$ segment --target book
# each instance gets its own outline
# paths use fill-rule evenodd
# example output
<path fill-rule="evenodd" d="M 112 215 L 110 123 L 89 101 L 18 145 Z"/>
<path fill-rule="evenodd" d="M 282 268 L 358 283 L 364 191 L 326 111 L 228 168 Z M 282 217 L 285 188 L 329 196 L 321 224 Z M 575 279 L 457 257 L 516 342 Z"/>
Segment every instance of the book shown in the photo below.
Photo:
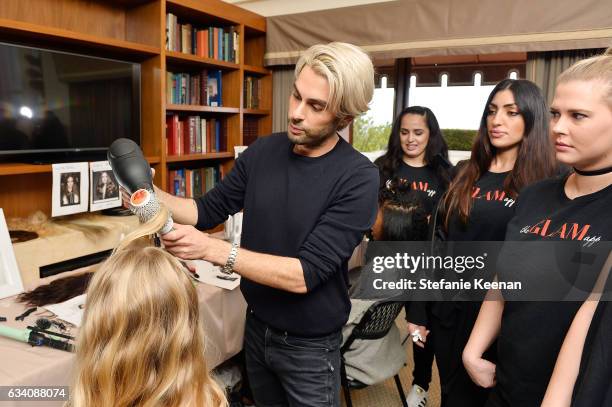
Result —
<path fill-rule="evenodd" d="M 219 70 L 215 70 L 213 71 L 209 71 L 207 81 L 208 101 L 207 105 L 214 107 L 222 106 L 222 72 Z"/>

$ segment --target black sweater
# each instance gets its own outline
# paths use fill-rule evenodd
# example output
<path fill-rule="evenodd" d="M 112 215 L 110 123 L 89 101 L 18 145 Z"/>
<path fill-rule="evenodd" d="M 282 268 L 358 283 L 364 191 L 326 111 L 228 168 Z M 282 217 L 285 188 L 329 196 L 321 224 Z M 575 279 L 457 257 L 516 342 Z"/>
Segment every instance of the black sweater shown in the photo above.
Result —
<path fill-rule="evenodd" d="M 236 161 L 233 170 L 205 196 L 197 199 L 199 229 L 207 229 L 224 222 L 227 216 L 244 209 L 241 247 L 260 253 L 298 258 L 302 266 L 307 290 L 307 294 L 296 294 L 262 285 L 243 277 L 241 289 L 250 308 L 258 318 L 274 328 L 300 336 L 321 336 L 340 330 L 348 318 L 350 307 L 348 292 L 347 262 L 356 246 L 373 223 L 376 215 L 379 180 L 377 168 L 364 156 L 355 150 L 341 138 L 331 151 L 320 157 L 312 158 L 296 154 L 285 132 L 258 139 Z"/>

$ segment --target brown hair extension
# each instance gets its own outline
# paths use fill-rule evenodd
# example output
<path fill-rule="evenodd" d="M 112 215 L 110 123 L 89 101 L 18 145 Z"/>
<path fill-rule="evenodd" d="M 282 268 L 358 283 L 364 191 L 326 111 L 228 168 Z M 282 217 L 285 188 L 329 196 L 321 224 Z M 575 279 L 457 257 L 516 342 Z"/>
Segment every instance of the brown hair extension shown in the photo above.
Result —
<path fill-rule="evenodd" d="M 46 285 L 40 286 L 35 289 L 18 296 L 17 301 L 33 306 L 42 306 L 64 302 L 85 292 L 92 276 L 94 272 L 85 273 L 58 279 Z"/>

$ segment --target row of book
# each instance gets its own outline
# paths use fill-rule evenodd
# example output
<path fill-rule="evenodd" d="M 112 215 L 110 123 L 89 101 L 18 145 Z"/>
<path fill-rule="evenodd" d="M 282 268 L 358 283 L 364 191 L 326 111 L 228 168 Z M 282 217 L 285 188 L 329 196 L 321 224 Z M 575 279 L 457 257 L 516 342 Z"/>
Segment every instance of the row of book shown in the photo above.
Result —
<path fill-rule="evenodd" d="M 220 167 L 216 166 L 214 167 L 207 167 L 195 169 L 182 169 L 172 170 L 168 172 L 168 183 L 170 192 L 176 196 L 190 198 L 200 197 L 212 189 L 222 179 L 222 171 Z"/>
<path fill-rule="evenodd" d="M 222 152 L 227 151 L 226 122 L 219 119 L 211 118 L 207 119 L 200 116 L 188 116 L 180 117 L 178 114 L 166 115 L 166 121 L 167 155 L 203 154 L 214 152 Z"/>
<path fill-rule="evenodd" d="M 251 76 L 246 76 L 244 80 L 244 87 L 243 91 L 244 93 L 243 97 L 244 101 L 244 107 L 248 109 L 256 109 L 260 107 L 261 93 L 261 79 Z"/>
<path fill-rule="evenodd" d="M 207 27 L 197 27 L 191 24 L 180 24 L 176 15 L 168 13 L 166 17 L 166 49 L 170 51 L 182 52 L 195 55 L 201 57 L 215 59 L 228 62 L 239 63 L 240 38 L 236 28 L 232 26 L 224 28 L 211 26 Z"/>
<path fill-rule="evenodd" d="M 248 146 L 258 138 L 259 134 L 259 121 L 255 118 L 251 118 L 245 117 L 243 123 L 243 144 Z"/>
<path fill-rule="evenodd" d="M 186 73 L 177 73 L 167 72 L 166 85 L 166 96 L 168 103 L 175 104 L 198 105 L 205 106 L 218 107 L 222 106 L 222 71 L 218 70 L 203 70 L 199 73 L 194 74 Z"/>

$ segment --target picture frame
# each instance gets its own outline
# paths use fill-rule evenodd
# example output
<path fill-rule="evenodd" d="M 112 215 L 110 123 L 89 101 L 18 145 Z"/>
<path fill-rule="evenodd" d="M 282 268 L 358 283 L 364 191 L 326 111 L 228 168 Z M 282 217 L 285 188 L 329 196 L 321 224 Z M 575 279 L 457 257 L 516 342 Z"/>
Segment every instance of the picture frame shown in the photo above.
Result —
<path fill-rule="evenodd" d="M 90 195 L 90 211 L 92 212 L 110 208 L 120 207 L 122 204 L 121 196 L 119 188 L 119 184 L 108 161 L 90 162 L 90 178 L 91 182 Z"/>
<path fill-rule="evenodd" d="M 24 289 L 19 269 L 17 263 L 8 229 L 2 208 L 0 208 L 0 299 L 10 297 L 22 293 Z"/>
<path fill-rule="evenodd" d="M 89 208 L 89 166 L 86 161 L 81 163 L 73 163 L 53 164 L 52 213 L 52 217 L 61 216 L 84 212 L 87 212 Z"/>
<path fill-rule="evenodd" d="M 234 154 L 235 154 L 234 158 L 236 159 L 246 150 L 248 146 L 234 146 Z"/>

